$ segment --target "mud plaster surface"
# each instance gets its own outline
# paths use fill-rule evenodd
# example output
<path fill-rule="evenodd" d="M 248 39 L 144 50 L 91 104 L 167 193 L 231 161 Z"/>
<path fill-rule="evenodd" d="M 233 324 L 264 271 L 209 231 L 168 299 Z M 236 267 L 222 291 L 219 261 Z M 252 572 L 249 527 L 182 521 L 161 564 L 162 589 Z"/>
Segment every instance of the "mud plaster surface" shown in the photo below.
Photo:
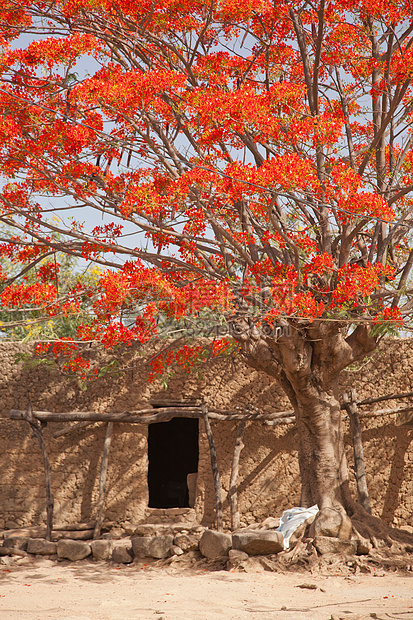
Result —
<path fill-rule="evenodd" d="M 0 618 L 4 620 L 167 620 L 325 620 L 331 619 L 364 620 L 368 618 L 406 620 L 413 618 L 413 576 L 377 571 L 377 575 L 329 576 L 293 573 L 283 574 L 263 572 L 259 573 L 241 574 L 224 571 L 193 570 L 174 568 L 151 569 L 140 564 L 118 567 L 84 561 L 71 564 L 55 563 L 49 560 L 35 560 L 31 565 L 0 567 Z M 313 585 L 315 589 L 301 589 L 302 584 Z"/>

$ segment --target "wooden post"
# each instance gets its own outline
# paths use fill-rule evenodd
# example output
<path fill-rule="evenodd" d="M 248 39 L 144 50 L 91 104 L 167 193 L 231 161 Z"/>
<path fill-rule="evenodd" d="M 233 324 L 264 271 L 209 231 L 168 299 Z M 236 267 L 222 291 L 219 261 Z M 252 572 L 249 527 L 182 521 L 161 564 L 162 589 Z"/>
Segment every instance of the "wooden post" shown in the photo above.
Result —
<path fill-rule="evenodd" d="M 103 521 L 105 512 L 106 488 L 108 464 L 108 460 L 113 430 L 113 422 L 107 422 L 106 434 L 103 449 L 100 479 L 99 486 L 99 495 L 96 516 L 96 524 L 94 530 L 93 538 L 95 539 L 99 538 L 101 531 Z"/>
<path fill-rule="evenodd" d="M 244 447 L 243 436 L 246 424 L 246 420 L 242 420 L 237 427 L 235 444 L 232 463 L 229 490 L 228 495 L 230 503 L 231 519 L 231 527 L 233 531 L 240 527 L 240 517 L 238 501 L 237 487 L 239 471 L 239 463 L 241 451 Z"/>
<path fill-rule="evenodd" d="M 350 422 L 350 427 L 352 435 L 355 469 L 355 473 L 357 485 L 359 503 L 367 512 L 371 513 L 371 510 L 365 472 L 365 465 L 362 441 L 362 435 L 357 404 L 357 394 L 353 388 L 349 394 L 343 394 L 343 403 L 348 414 Z"/>
<path fill-rule="evenodd" d="M 46 447 L 43 436 L 42 431 L 44 424 L 43 424 L 33 416 L 33 411 L 30 401 L 25 412 L 24 418 L 30 425 L 33 435 L 38 441 L 42 454 L 44 466 L 46 494 L 46 511 L 47 515 L 46 524 L 46 540 L 50 541 L 53 527 L 53 513 L 54 501 L 51 489 L 51 473 L 50 464 L 47 453 Z"/>
<path fill-rule="evenodd" d="M 223 511 L 220 478 L 217 462 L 216 448 L 208 415 L 208 411 L 204 405 L 201 406 L 205 427 L 205 429 L 209 445 L 210 453 L 211 465 L 213 476 L 216 501 L 216 510 L 217 530 L 223 532 Z"/>

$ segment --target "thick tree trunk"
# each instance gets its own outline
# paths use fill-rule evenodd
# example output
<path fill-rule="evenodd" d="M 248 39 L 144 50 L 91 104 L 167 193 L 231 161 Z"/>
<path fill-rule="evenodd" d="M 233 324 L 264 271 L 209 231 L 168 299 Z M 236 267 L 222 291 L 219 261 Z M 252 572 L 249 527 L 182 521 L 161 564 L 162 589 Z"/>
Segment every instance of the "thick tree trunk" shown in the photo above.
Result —
<path fill-rule="evenodd" d="M 245 325 L 238 340 L 241 344 L 244 357 L 249 365 L 274 377 L 287 395 L 295 411 L 299 443 L 299 462 L 302 484 L 300 505 L 307 507 L 318 504 L 320 511 L 316 521 L 324 524 L 319 533 L 348 537 L 349 533 L 346 513 L 352 515 L 354 503 L 349 491 L 347 463 L 344 448 L 340 406 L 338 400 L 338 378 L 341 370 L 354 361 L 362 358 L 375 347 L 375 341 L 370 338 L 365 327 L 357 328 L 349 337 L 345 338 L 345 327 L 335 324 L 297 325 L 276 339 L 262 335 L 250 322 L 248 330 Z M 330 527 L 333 520 L 335 525 Z"/>
<path fill-rule="evenodd" d="M 348 481 L 347 466 L 344 448 L 340 405 L 334 393 L 316 389 L 312 386 L 310 390 L 298 390 L 295 410 L 299 441 L 299 463 L 302 482 L 301 505 L 307 507 L 317 504 L 320 509 L 344 505 L 343 487 Z"/>

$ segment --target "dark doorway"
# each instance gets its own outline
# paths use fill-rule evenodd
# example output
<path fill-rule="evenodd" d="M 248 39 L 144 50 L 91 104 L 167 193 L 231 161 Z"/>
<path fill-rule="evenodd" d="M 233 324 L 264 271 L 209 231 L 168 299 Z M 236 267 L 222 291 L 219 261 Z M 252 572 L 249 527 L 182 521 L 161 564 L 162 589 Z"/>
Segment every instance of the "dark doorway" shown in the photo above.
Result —
<path fill-rule="evenodd" d="M 189 496 L 187 482 L 187 474 L 198 472 L 198 459 L 199 455 L 198 442 L 198 419 L 184 418 L 174 418 L 168 422 L 154 423 L 149 425 L 148 434 L 148 453 L 149 465 L 148 469 L 149 507 L 156 508 L 189 507 Z"/>

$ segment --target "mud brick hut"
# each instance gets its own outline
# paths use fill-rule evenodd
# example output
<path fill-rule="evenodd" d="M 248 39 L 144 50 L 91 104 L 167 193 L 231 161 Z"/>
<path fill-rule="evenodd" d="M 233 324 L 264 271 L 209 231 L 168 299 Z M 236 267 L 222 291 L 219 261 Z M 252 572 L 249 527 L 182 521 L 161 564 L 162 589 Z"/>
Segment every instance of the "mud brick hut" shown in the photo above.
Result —
<path fill-rule="evenodd" d="M 204 403 L 208 409 L 229 411 L 250 406 L 269 415 L 290 409 L 288 402 L 270 378 L 247 367 L 238 359 L 216 359 L 205 364 L 201 373 L 177 373 L 170 377 L 166 390 L 160 379 L 148 384 L 146 367 L 140 364 L 141 352 L 137 346 L 116 353 L 131 370 L 121 373 L 109 373 L 85 385 L 49 365 L 30 366 L 24 360 L 17 363 L 15 359 L 32 350 L 30 345 L 2 343 L 0 347 L 0 528 L 42 524 L 45 520 L 45 493 L 42 455 L 27 423 L 9 419 L 9 410 L 24 410 L 30 400 L 34 410 L 54 412 L 97 412 L 102 414 L 150 409 L 155 413 L 165 407 Z M 208 439 L 202 417 L 173 417 L 169 421 L 143 424 L 115 422 L 108 461 L 105 518 L 118 524 L 137 524 L 185 519 L 212 527 L 216 518 L 216 503 Z M 298 504 L 300 491 L 295 423 L 270 424 L 262 419 L 247 420 L 243 437 L 244 447 L 240 456 L 237 490 L 241 525 L 248 525 L 271 516 L 279 516 L 284 509 Z M 413 426 L 396 426 L 397 414 L 370 414 L 412 403 L 412 398 L 360 407 L 367 481 L 373 513 L 390 523 L 413 530 Z M 62 524 L 91 521 L 96 517 L 102 456 L 107 424 L 103 422 L 48 422 L 43 434 L 50 459 L 54 502 L 54 519 Z M 413 340 L 382 341 L 378 350 L 360 366 L 343 372 L 340 393 L 355 389 L 360 400 L 413 391 Z M 238 420 L 211 421 L 222 490 L 224 527 L 230 527 L 229 492 L 231 469 Z M 114 353 L 92 350 L 90 354 L 108 364 L 114 357 Z M 353 452 L 349 426 L 346 421 L 347 459 L 353 464 Z"/>

